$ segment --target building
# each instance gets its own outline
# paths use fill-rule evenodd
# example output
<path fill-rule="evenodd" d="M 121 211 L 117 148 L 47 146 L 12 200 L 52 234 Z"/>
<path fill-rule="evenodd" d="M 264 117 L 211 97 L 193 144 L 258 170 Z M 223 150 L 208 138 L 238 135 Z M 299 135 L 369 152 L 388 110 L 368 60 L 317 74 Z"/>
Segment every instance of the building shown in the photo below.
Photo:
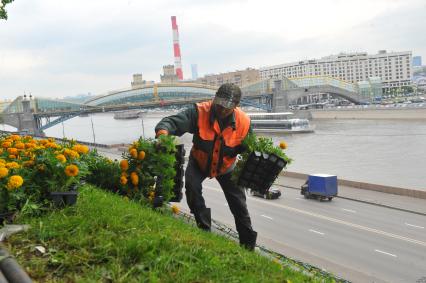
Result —
<path fill-rule="evenodd" d="M 197 64 L 191 64 L 192 80 L 194 80 L 194 81 L 198 79 L 198 69 Z"/>
<path fill-rule="evenodd" d="M 151 85 L 154 84 L 154 81 L 149 81 L 143 80 L 142 74 L 138 73 L 140 74 L 133 74 L 133 79 L 131 83 L 131 87 L 132 89 L 136 89 L 141 88 L 147 85 Z"/>
<path fill-rule="evenodd" d="M 254 83 L 260 80 L 260 74 L 258 69 L 248 68 L 244 70 L 239 70 L 232 72 L 223 73 L 217 74 L 210 74 L 196 80 L 200 83 L 218 87 L 224 83 L 233 83 L 241 87 Z"/>
<path fill-rule="evenodd" d="M 386 52 L 386 50 L 380 50 L 378 54 L 370 55 L 365 52 L 359 53 L 342 53 L 338 55 L 333 55 L 317 59 L 307 60 L 291 63 L 260 68 L 260 78 L 262 79 L 286 77 L 291 78 L 310 76 L 328 76 L 340 79 L 344 81 L 355 83 L 362 81 L 367 81 L 372 77 L 378 77 L 381 79 L 383 90 L 411 86 L 412 82 L 412 55 L 411 51 L 397 52 Z"/>
<path fill-rule="evenodd" d="M 167 65 L 163 66 L 163 75 L 160 75 L 161 83 L 175 83 L 179 81 L 178 75 L 176 74 L 174 65 Z"/>
<path fill-rule="evenodd" d="M 422 57 L 420 56 L 413 56 L 413 67 L 421 67 L 422 65 Z"/>
<path fill-rule="evenodd" d="M 0 101 L 0 113 L 2 112 L 10 105 L 11 101 L 7 100 L 2 100 L 4 101 Z"/>

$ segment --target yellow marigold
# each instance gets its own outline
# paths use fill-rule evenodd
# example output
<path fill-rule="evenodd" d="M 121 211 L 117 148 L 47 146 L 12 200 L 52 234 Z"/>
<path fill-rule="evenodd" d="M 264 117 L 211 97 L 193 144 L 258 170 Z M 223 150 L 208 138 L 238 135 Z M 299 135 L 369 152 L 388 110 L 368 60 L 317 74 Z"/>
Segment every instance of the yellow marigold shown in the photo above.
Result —
<path fill-rule="evenodd" d="M 180 210 L 178 206 L 177 205 L 173 205 L 172 204 L 171 209 L 174 214 L 178 214 Z"/>
<path fill-rule="evenodd" d="M 35 144 L 33 143 L 27 142 L 29 143 L 26 143 L 24 144 L 26 149 L 30 149 L 35 147 Z"/>
<path fill-rule="evenodd" d="M 150 191 L 148 194 L 150 198 L 153 198 L 155 196 L 155 192 L 154 191 Z"/>
<path fill-rule="evenodd" d="M 0 159 L 0 163 L 5 163 L 7 162 L 3 159 Z"/>
<path fill-rule="evenodd" d="M 2 148 L 0 148 L 0 155 L 4 152 Z"/>
<path fill-rule="evenodd" d="M 288 146 L 286 142 L 282 141 L 281 141 L 279 145 L 281 149 L 287 149 Z"/>
<path fill-rule="evenodd" d="M 126 177 L 125 176 L 121 176 L 120 178 L 120 182 L 122 185 L 126 185 L 128 181 Z"/>
<path fill-rule="evenodd" d="M 120 167 L 122 171 L 127 171 L 129 167 L 128 161 L 124 159 L 125 160 L 121 160 L 120 163 Z"/>
<path fill-rule="evenodd" d="M 65 171 L 64 169 L 66 175 L 69 177 L 73 177 L 78 175 L 79 171 L 78 167 L 76 165 L 72 164 L 67 166 L 66 165 Z"/>
<path fill-rule="evenodd" d="M 12 143 L 7 141 L 5 141 L 2 143 L 2 147 L 4 148 L 8 148 L 12 146 Z"/>
<path fill-rule="evenodd" d="M 15 148 L 20 149 L 24 149 L 25 148 L 25 144 L 21 142 L 19 142 L 15 144 Z"/>
<path fill-rule="evenodd" d="M 65 149 L 64 152 L 64 154 L 68 157 L 72 159 L 78 159 L 80 157 L 79 153 L 73 150 L 67 149 Z"/>
<path fill-rule="evenodd" d="M 130 175 L 130 177 L 132 184 L 136 186 L 137 184 L 138 186 L 139 181 L 139 177 L 137 173 L 136 172 L 132 172 Z"/>
<path fill-rule="evenodd" d="M 6 162 L 6 167 L 10 169 L 15 169 L 20 168 L 20 165 L 16 162 L 8 162 L 7 164 Z"/>
<path fill-rule="evenodd" d="M 24 181 L 22 177 L 18 175 L 14 175 L 10 177 L 6 186 L 8 190 L 12 190 L 21 187 Z"/>
<path fill-rule="evenodd" d="M 4 167 L 0 167 L 0 179 L 4 178 L 4 177 L 8 176 L 9 172 L 9 171 L 8 169 Z"/>
<path fill-rule="evenodd" d="M 133 148 L 129 151 L 130 155 L 134 158 L 137 158 L 138 157 L 138 153 L 136 149 L 134 148 Z"/>
<path fill-rule="evenodd" d="M 11 155 L 16 155 L 18 154 L 18 150 L 17 148 L 13 148 L 11 147 L 7 149 L 7 152 Z"/>
<path fill-rule="evenodd" d="M 66 157 L 62 154 L 58 154 L 56 157 L 56 159 L 60 161 L 61 163 L 65 163 L 67 161 Z"/>
<path fill-rule="evenodd" d="M 142 160 L 145 158 L 145 154 L 146 155 L 144 151 L 140 151 L 138 154 L 138 160 Z"/>

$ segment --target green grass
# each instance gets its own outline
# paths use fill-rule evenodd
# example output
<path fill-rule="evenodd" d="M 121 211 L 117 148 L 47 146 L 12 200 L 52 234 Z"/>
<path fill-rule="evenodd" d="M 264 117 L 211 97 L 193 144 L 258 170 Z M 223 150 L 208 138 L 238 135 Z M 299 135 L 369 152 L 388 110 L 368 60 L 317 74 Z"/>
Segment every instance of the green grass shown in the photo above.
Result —
<path fill-rule="evenodd" d="M 174 218 L 169 211 L 158 212 L 152 209 L 86 185 L 81 191 L 77 206 L 48 213 L 41 217 L 19 219 L 18 222 L 30 224 L 32 228 L 27 232 L 12 236 L 6 244 L 8 248 L 35 281 L 42 282 L 284 282 L 288 279 L 292 282 L 320 282 L 320 279 L 310 278 L 296 271 L 285 268 L 255 253 L 247 251 L 234 242 L 217 235 L 205 232 L 186 224 L 182 220 Z M 35 249 L 36 245 L 46 247 L 46 253 L 42 254 Z"/>

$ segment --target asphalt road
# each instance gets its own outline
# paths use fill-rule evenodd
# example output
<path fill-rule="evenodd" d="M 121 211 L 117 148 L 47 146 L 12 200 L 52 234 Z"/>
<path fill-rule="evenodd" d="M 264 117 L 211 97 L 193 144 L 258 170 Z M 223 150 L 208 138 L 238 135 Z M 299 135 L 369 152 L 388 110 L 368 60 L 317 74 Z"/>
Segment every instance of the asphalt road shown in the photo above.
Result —
<path fill-rule="evenodd" d="M 283 188 L 281 198 L 276 200 L 268 200 L 248 195 L 247 201 L 254 228 L 259 233 L 258 244 L 262 245 L 287 256 L 315 265 L 353 282 L 426 282 L 426 217 L 421 215 L 339 198 L 334 198 L 331 202 L 308 199 L 304 199 L 298 190 Z M 212 218 L 235 228 L 233 218 L 227 206 L 226 201 L 217 182 L 213 180 L 206 180 L 204 184 L 204 195 L 208 207 L 212 207 Z M 187 210 L 186 200 L 182 199 L 180 206 Z"/>

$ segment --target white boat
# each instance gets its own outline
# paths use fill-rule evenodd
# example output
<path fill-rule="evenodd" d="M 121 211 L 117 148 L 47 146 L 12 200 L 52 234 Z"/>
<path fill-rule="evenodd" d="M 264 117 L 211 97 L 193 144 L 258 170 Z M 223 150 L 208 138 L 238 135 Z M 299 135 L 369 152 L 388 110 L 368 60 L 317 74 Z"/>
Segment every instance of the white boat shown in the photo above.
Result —
<path fill-rule="evenodd" d="M 314 127 L 310 125 L 309 121 L 308 119 L 288 118 L 295 114 L 291 112 L 277 112 L 275 113 L 247 113 L 251 120 L 251 124 L 252 128 L 255 132 L 261 132 L 265 133 L 269 132 L 290 133 L 310 133 L 314 132 Z"/>

